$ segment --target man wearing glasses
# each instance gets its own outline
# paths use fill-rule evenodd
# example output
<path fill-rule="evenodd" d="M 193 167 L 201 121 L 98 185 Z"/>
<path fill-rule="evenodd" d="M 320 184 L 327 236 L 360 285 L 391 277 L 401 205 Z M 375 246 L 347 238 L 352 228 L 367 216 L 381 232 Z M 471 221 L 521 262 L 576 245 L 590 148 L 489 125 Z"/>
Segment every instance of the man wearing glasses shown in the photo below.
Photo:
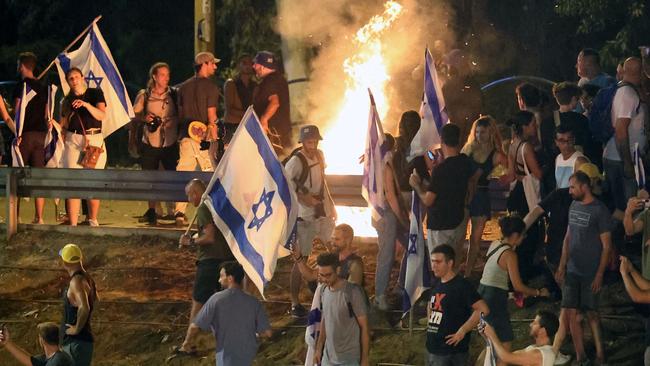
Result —
<path fill-rule="evenodd" d="M 320 325 L 320 334 L 317 341 L 313 364 L 326 365 L 369 365 L 369 349 L 370 341 L 366 302 L 361 287 L 353 284 L 337 275 L 340 264 L 338 255 L 333 253 L 323 253 L 317 257 L 318 273 L 319 280 L 326 287 L 322 290 L 321 299 L 321 309 L 322 315 Z"/>

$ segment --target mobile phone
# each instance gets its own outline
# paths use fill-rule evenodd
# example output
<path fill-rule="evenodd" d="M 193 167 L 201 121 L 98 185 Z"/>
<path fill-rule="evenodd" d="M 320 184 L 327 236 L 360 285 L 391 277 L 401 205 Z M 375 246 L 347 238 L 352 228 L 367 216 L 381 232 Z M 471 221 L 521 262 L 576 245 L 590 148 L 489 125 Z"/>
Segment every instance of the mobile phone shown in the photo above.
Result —
<path fill-rule="evenodd" d="M 426 155 L 427 153 L 427 157 L 432 161 L 436 161 L 437 160 L 437 156 L 433 154 L 433 152 L 429 150 L 427 150 Z"/>

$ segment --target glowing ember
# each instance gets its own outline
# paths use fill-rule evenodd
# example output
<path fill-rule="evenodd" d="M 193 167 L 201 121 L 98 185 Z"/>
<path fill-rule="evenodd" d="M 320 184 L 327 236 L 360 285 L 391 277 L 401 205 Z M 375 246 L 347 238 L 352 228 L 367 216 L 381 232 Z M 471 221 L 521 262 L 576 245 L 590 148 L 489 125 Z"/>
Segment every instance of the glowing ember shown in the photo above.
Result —
<path fill-rule="evenodd" d="M 326 170 L 328 174 L 357 175 L 362 174 L 362 167 L 358 162 L 357 158 L 363 154 L 368 116 L 370 104 L 367 89 L 370 88 L 373 93 L 381 120 L 385 117 L 388 106 L 385 90 L 386 85 L 390 78 L 383 58 L 381 36 L 399 16 L 404 8 L 396 1 L 389 1 L 384 4 L 385 9 L 383 14 L 372 17 L 369 22 L 357 31 L 354 38 L 354 47 L 358 52 L 344 60 L 343 66 L 346 76 L 346 90 L 343 97 L 342 104 L 337 110 L 339 114 L 333 121 L 326 125 L 324 133 L 324 140 L 321 146 L 325 154 L 328 165 Z M 338 222 L 351 224 L 355 231 L 355 235 L 363 237 L 376 237 L 376 232 L 370 224 L 370 212 L 367 207 L 347 207 L 337 206 Z"/>

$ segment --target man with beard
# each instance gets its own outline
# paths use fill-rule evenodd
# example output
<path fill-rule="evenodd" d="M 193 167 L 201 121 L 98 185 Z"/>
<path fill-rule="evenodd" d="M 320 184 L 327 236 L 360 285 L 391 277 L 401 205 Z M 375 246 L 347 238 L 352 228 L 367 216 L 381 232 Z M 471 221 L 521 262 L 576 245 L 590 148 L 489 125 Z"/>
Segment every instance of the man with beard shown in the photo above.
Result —
<path fill-rule="evenodd" d="M 569 209 L 569 223 L 563 246 L 559 267 L 556 273 L 556 280 L 563 285 L 561 306 L 566 318 L 563 323 L 568 324 L 576 352 L 576 358 L 579 364 L 588 362 L 584 349 L 583 338 L 583 331 L 578 311 L 585 312 L 592 332 L 596 349 L 596 356 L 599 364 L 604 363 L 604 354 L 599 324 L 598 306 L 599 294 L 602 287 L 603 277 L 608 262 L 611 245 L 611 237 L 610 228 L 611 216 L 606 206 L 593 196 L 590 177 L 583 172 L 579 171 L 571 176 L 569 182 L 569 192 L 574 200 Z"/>
<path fill-rule="evenodd" d="M 338 274 L 338 276 L 346 280 L 351 283 L 361 286 L 364 284 L 363 273 L 364 264 L 362 258 L 353 251 L 352 244 L 354 237 L 354 232 L 352 227 L 347 224 L 341 224 L 336 226 L 333 232 L 330 244 L 329 244 L 331 253 L 338 254 L 340 264 Z M 317 275 L 316 270 L 312 268 L 306 263 L 307 257 L 302 255 L 296 250 L 294 253 L 294 258 L 304 279 L 306 280 L 312 290 L 316 287 L 317 281 Z"/>
<path fill-rule="evenodd" d="M 498 358 L 506 363 L 514 365 L 537 366 L 550 366 L 554 365 L 555 357 L 555 353 L 553 349 L 552 341 L 559 326 L 559 321 L 555 314 L 545 311 L 539 311 L 534 319 L 530 324 L 530 335 L 534 340 L 534 345 L 529 346 L 524 349 L 512 352 L 504 348 L 492 327 L 486 324 L 483 329 L 479 324 L 479 331 L 492 342 Z"/>

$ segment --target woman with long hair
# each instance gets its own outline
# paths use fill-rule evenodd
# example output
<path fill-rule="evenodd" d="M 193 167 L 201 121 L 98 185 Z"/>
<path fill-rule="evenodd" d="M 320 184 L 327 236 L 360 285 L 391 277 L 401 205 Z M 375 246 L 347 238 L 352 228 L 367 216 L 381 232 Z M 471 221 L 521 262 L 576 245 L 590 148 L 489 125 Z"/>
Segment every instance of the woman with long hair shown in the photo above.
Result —
<path fill-rule="evenodd" d="M 107 159 L 105 146 L 102 133 L 102 122 L 106 115 L 106 104 L 102 90 L 98 88 L 89 88 L 80 69 L 74 67 L 66 72 L 65 79 L 70 88 L 70 92 L 63 98 L 61 114 L 61 125 L 65 146 L 62 158 L 64 168 L 80 169 L 84 168 L 80 163 L 80 158 L 87 145 L 102 148 L 101 152 L 94 169 L 104 169 Z M 80 198 L 69 198 L 67 202 L 68 219 L 71 226 L 77 226 L 80 204 Z M 99 226 L 97 218 L 100 204 L 99 199 L 88 199 L 88 222 L 90 226 Z"/>
<path fill-rule="evenodd" d="M 473 123 L 468 140 L 461 152 L 470 157 L 481 172 L 469 208 L 471 227 L 469 246 L 465 268 L 465 276 L 469 277 L 473 270 L 479 251 L 481 238 L 487 221 L 491 216 L 491 207 L 488 187 L 490 174 L 497 165 L 507 165 L 507 158 L 503 151 L 501 137 L 495 119 L 490 116 L 481 116 Z"/>
<path fill-rule="evenodd" d="M 513 183 L 507 202 L 507 208 L 510 213 L 516 213 L 520 216 L 525 216 L 540 200 L 540 182 L 543 173 L 535 153 L 534 144 L 537 137 L 537 125 L 535 115 L 527 111 L 519 111 L 506 124 L 512 128 L 512 139 L 508 151 L 508 174 Z M 533 261 L 540 235 L 538 224 L 534 224 L 529 230 L 527 238 L 517 248 L 517 253 L 519 258 L 522 277 L 526 282 L 533 273 Z"/>

